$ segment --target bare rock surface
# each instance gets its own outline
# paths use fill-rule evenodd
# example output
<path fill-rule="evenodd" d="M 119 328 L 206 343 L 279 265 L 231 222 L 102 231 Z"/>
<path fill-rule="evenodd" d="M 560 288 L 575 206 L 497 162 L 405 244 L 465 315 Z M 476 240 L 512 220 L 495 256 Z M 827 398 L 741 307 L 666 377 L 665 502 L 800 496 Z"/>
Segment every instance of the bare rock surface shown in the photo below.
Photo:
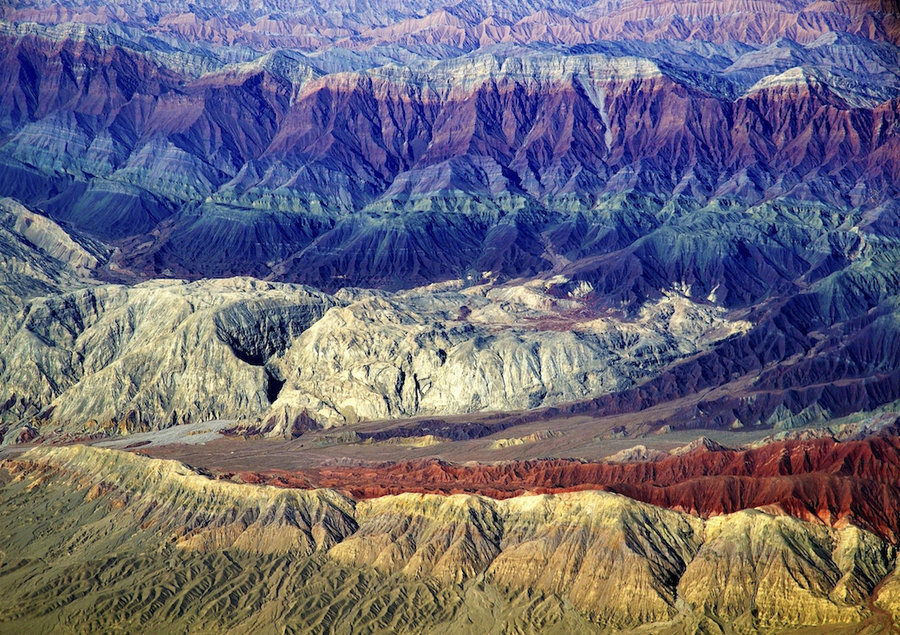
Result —
<path fill-rule="evenodd" d="M 870 598 L 889 610 L 896 606 L 895 547 L 851 524 L 840 528 L 811 524 L 771 509 L 747 510 L 703 520 L 606 492 L 589 491 L 551 495 L 527 495 L 500 501 L 476 495 L 448 496 L 405 494 L 358 502 L 332 490 L 295 490 L 214 480 L 177 462 L 145 458 L 121 451 L 72 446 L 34 449 L 0 468 L 0 517 L 8 529 L 0 537 L 0 626 L 16 619 L 64 619 L 73 627 L 102 619 L 108 628 L 124 624 L 137 611 L 144 626 L 177 624 L 193 619 L 203 623 L 253 624 L 255 610 L 271 611 L 275 622 L 309 630 L 334 627 L 351 605 L 354 623 L 393 624 L 392 630 L 407 631 L 411 624 L 454 623 L 485 611 L 492 614 L 481 630 L 502 632 L 511 622 L 526 630 L 553 630 L 567 623 L 574 632 L 609 631 L 624 628 L 717 628 L 728 633 L 787 627 L 888 626 L 886 613 L 873 612 Z M 120 604 L 106 604 L 104 592 L 121 575 L 155 601 L 142 603 L 125 591 Z M 185 603 L 180 589 L 199 589 L 230 604 L 220 613 L 217 599 L 199 615 L 196 603 Z M 167 567 L 178 580 L 140 576 L 125 563 L 136 560 L 143 572 Z M 79 610 L 82 600 L 101 602 L 104 612 Z M 394 622 L 398 614 L 414 622 Z M 67 601 L 49 602 L 54 593 Z"/>
<path fill-rule="evenodd" d="M 661 300 L 645 304 L 630 318 L 623 311 L 603 312 L 572 296 L 553 297 L 551 283 L 539 281 L 525 285 L 481 286 L 446 291 L 414 290 L 387 297 L 365 298 L 344 307 L 334 309 L 295 340 L 276 363 L 286 383 L 273 407 L 273 415 L 281 426 L 303 413 L 327 425 L 353 424 L 359 420 L 536 408 L 624 389 L 678 359 L 708 348 L 713 342 L 751 328 L 747 322 L 729 317 L 725 310 L 709 302 L 701 303 L 674 291 L 666 292 Z"/>
<path fill-rule="evenodd" d="M 268 359 L 282 351 L 288 342 L 338 302 L 328 296 L 304 287 L 240 279 L 188 283 L 180 281 L 156 281 L 133 286 L 93 285 L 80 290 L 33 299 L 13 320 L 18 325 L 1 344 L 0 369 L 4 420 L 34 419 L 37 423 L 84 431 L 136 431 L 210 419 L 249 416 L 267 409 L 277 382 L 264 367 Z"/>
<path fill-rule="evenodd" d="M 0 297 L 0 315 L 6 317 L 16 313 L 27 298 L 57 290 L 63 285 L 75 285 L 84 284 L 83 280 L 108 255 L 99 244 L 86 240 L 86 246 L 78 242 L 58 224 L 45 216 L 35 213 L 11 198 L 1 198 L 0 203 Z M 10 325 L 4 319 L 4 324 L 0 325 L 0 333 Z"/>

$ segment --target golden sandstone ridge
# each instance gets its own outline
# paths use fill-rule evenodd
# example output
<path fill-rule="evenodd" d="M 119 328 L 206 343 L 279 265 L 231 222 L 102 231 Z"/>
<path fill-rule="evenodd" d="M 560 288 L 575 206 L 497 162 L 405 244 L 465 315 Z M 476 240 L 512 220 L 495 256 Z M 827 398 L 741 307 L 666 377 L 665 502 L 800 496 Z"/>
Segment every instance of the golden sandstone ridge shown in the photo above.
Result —
<path fill-rule="evenodd" d="M 0 513 L 5 531 L 0 537 L 0 632 L 56 626 L 66 631 L 170 628 L 197 631 L 232 630 L 344 632 L 353 629 L 427 632 L 451 627 L 458 632 L 548 631 L 591 632 L 647 627 L 654 631 L 746 632 L 787 627 L 848 625 L 850 632 L 888 630 L 900 613 L 900 586 L 894 546 L 858 527 L 816 525 L 770 509 L 750 509 L 705 520 L 607 492 L 589 491 L 551 495 L 527 495 L 500 501 L 481 496 L 404 494 L 357 501 L 331 489 L 295 490 L 214 480 L 178 462 L 152 459 L 114 450 L 73 446 L 38 448 L 4 464 L 0 474 Z"/>

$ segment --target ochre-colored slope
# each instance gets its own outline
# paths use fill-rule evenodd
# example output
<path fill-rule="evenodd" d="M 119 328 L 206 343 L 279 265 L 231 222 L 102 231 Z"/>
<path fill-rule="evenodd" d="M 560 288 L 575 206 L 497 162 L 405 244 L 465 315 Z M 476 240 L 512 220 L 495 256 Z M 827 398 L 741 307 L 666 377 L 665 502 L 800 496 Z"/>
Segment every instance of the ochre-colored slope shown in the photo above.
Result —
<path fill-rule="evenodd" d="M 404 494 L 359 501 L 329 490 L 298 492 L 263 486 L 217 482 L 178 463 L 93 447 L 38 448 L 1 466 L 0 487 L 0 632 L 64 629 L 217 632 L 284 630 L 311 632 L 374 630 L 396 632 L 601 632 L 644 625 L 654 631 L 746 632 L 802 626 L 828 628 L 841 624 L 889 628 L 892 617 L 884 611 L 898 606 L 894 546 L 869 531 L 852 526 L 832 528 L 764 510 L 747 510 L 706 520 L 600 490 L 523 496 L 501 500 L 475 495 Z"/>

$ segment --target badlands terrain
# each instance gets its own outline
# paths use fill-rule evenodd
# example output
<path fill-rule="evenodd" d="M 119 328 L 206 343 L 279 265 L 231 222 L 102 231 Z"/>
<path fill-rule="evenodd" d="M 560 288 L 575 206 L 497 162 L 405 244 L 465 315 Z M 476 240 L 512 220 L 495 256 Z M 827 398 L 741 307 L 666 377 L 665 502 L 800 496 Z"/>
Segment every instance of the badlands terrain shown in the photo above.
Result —
<path fill-rule="evenodd" d="M 885 633 L 900 629 L 900 11 L 894 0 L 623 0 L 291 1 L 8 0 L 0 5 L 0 632 Z"/>

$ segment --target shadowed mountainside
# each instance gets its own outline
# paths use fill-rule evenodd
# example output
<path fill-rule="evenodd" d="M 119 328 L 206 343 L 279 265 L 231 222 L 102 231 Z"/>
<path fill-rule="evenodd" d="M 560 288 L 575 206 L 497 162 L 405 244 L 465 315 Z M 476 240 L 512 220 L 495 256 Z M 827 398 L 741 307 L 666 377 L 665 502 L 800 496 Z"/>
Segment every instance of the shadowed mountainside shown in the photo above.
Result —
<path fill-rule="evenodd" d="M 0 194 L 11 196 L 9 225 L 38 227 L 2 235 L 11 295 L 0 333 L 5 358 L 26 360 L 21 364 L 0 363 L 0 415 L 18 439 L 23 426 L 80 429 L 90 420 L 141 430 L 212 417 L 245 418 L 244 429 L 289 436 L 308 429 L 366 420 L 552 407 L 567 415 L 637 412 L 717 390 L 649 428 L 771 424 L 774 419 L 824 419 L 875 408 L 900 398 L 898 350 L 900 127 L 900 56 L 897 9 L 890 2 L 701 2 L 689 3 L 473 2 L 405 8 L 390 2 L 350 2 L 340 10 L 278 2 L 227 5 L 61 3 L 22 0 L 0 9 Z M 98 327 L 128 332 L 149 306 L 115 285 L 71 291 L 85 277 L 127 284 L 154 278 L 254 277 L 345 293 L 319 323 L 267 322 L 266 307 L 252 300 L 240 311 L 261 330 L 248 357 L 217 335 L 208 347 L 180 343 L 184 329 L 152 329 L 153 353 L 178 351 L 229 370 L 218 387 L 189 378 L 191 397 L 177 398 L 168 373 L 193 372 L 145 354 L 119 357 L 103 349 Z M 523 303 L 515 288 L 544 286 L 541 314 L 481 315 L 468 303 L 485 285 L 499 287 L 490 303 Z M 353 286 L 399 290 L 452 281 L 461 294 L 445 293 L 430 305 L 421 298 L 442 289 L 367 298 Z M 100 321 L 83 320 L 78 298 L 109 296 Z M 119 399 L 89 397 L 114 380 L 132 385 Z M 159 382 L 147 381 L 150 365 L 167 369 Z M 583 325 L 587 317 L 606 320 L 601 332 Z M 478 434 L 474 429 L 433 431 L 445 436 Z M 48 320 L 67 325 L 59 332 L 39 326 Z M 173 307 L 192 300 L 168 295 Z"/>
<path fill-rule="evenodd" d="M 403 9 L 380 7 L 340 20 L 334 44 L 314 53 L 314 44 L 291 48 L 264 41 L 231 49 L 205 40 L 204 28 L 164 36 L 168 7 L 134 12 L 132 26 L 120 11 L 98 2 L 96 14 L 72 9 L 7 8 L 7 32 L 0 36 L 0 113 L 2 177 L 0 191 L 94 236 L 121 246 L 104 274 L 113 277 L 254 275 L 333 289 L 350 285 L 406 287 L 490 271 L 501 279 L 551 271 L 590 280 L 614 299 L 640 300 L 680 281 L 733 306 L 745 305 L 835 272 L 861 237 L 845 233 L 854 225 L 877 237 L 895 220 L 898 173 L 898 48 L 891 42 L 897 16 L 876 3 L 808 4 L 797 19 L 795 4 L 765 3 L 765 14 L 777 24 L 755 29 L 723 19 L 721 13 L 751 17 L 759 8 L 702 2 L 675 21 L 702 21 L 706 12 L 729 37 L 721 43 L 700 27 L 692 44 L 624 29 L 613 42 L 596 29 L 588 45 L 577 38 L 547 45 L 481 43 L 453 52 L 434 40 L 420 53 L 391 40 L 391 54 L 353 51 L 359 41 L 337 36 L 356 19 L 402 20 Z M 676 10 L 664 3 L 642 3 L 640 7 L 569 7 L 562 14 L 614 12 L 661 26 Z M 240 39 L 238 24 L 264 19 L 264 30 L 290 24 L 291 8 L 279 7 L 277 19 L 252 15 L 264 6 L 218 17 Z M 467 24 L 484 19 L 486 8 L 463 4 L 436 12 Z M 296 10 L 305 29 L 337 19 L 302 7 Z M 378 37 L 407 37 L 403 28 L 361 38 L 376 50 Z M 832 238 L 808 234 L 810 215 Z M 510 19 L 535 7 L 502 8 Z M 162 39 L 142 38 L 142 27 Z"/>
<path fill-rule="evenodd" d="M 387 2 L 350 3 L 340 11 L 283 3 L 112 5 L 104 2 L 49 4 L 42 1 L 13 2 L 0 13 L 0 193 L 25 204 L 9 218 L 30 214 L 50 229 L 4 234 L 3 252 L 15 274 L 0 336 L 5 358 L 28 360 L 14 368 L 0 364 L 1 412 L 7 424 L 77 428 L 92 419 L 140 430 L 216 416 L 248 419 L 245 429 L 285 435 L 364 420 L 550 407 L 569 415 L 638 412 L 718 388 L 720 392 L 650 427 L 755 425 L 783 417 L 828 419 L 900 399 L 898 364 L 900 81 L 896 8 L 887 2 L 643 3 L 464 3 L 406 8 Z M 350 289 L 317 326 L 267 325 L 264 305 L 247 304 L 248 322 L 263 325 L 248 368 L 224 355 L 224 347 L 194 347 L 198 363 L 240 369 L 220 386 L 239 398 L 210 400 L 211 389 L 179 401 L 169 386 L 145 385 L 150 355 L 115 358 L 98 342 L 97 325 L 128 331 L 146 305 L 117 286 L 71 291 L 84 276 L 128 284 L 154 277 L 255 277 L 336 291 L 357 285 L 397 290 L 453 281 L 465 292 L 429 306 L 418 296 L 365 296 Z M 545 286 L 543 315 L 515 315 L 474 321 L 467 303 L 480 285 Z M 122 295 L 97 324 L 81 318 L 80 295 Z M 82 398 L 112 380 L 135 384 L 114 404 Z M 604 332 L 547 333 L 583 327 L 583 318 L 608 318 Z M 57 335 L 35 325 L 46 312 L 68 326 Z M 181 344 L 154 331 L 153 351 L 179 351 Z"/>
<path fill-rule="evenodd" d="M 0 6 L 0 435 L 0 503 L 0 631 L 382 632 L 782 632 L 888 632 L 900 620 L 898 403 L 900 386 L 900 12 L 894 0 L 615 0 L 468 0 L 400 5 L 396 0 L 178 2 L 10 0 Z M 754 441 L 775 428 L 790 438 L 734 450 L 706 439 L 669 453 L 664 442 L 702 427 Z M 202 467 L 85 446 L 52 446 L 75 438 L 203 459 Z M 257 468 L 269 450 L 290 452 L 295 470 Z M 435 459 L 476 455 L 490 464 Z M 593 459 L 495 460 L 545 456 Z"/>

